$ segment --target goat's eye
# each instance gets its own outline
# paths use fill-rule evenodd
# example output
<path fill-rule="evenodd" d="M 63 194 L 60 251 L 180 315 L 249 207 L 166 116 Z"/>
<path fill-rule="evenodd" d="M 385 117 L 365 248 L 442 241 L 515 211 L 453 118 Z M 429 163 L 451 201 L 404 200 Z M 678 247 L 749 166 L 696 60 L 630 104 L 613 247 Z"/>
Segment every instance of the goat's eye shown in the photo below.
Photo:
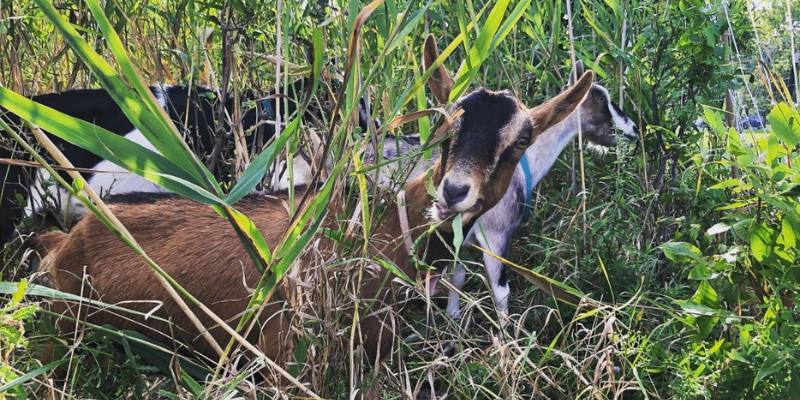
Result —
<path fill-rule="evenodd" d="M 523 150 L 527 148 L 529 144 L 528 139 L 526 138 L 520 138 L 515 142 L 515 146 L 519 149 L 521 149 Z"/>

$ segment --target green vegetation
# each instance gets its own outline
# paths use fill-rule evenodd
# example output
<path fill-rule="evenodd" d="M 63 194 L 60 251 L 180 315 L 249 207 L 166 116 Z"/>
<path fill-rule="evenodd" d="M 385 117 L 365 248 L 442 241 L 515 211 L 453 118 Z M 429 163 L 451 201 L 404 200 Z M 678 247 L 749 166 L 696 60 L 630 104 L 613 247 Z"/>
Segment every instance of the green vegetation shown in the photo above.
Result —
<path fill-rule="evenodd" d="M 509 259 L 587 294 L 588 300 L 575 307 L 555 301 L 513 273 L 509 324 L 501 330 L 480 264 L 470 262 L 463 322 L 452 321 L 443 310 L 447 295 L 428 303 L 420 293 L 400 320 L 402 335 L 426 337 L 396 349 L 394 359 L 376 375 L 363 359 L 358 396 L 379 382 L 385 398 L 425 398 L 430 384 L 449 398 L 746 398 L 773 399 L 800 398 L 800 249 L 800 114 L 796 106 L 791 49 L 799 47 L 800 6 L 790 1 L 612 0 L 540 1 L 420 0 L 304 2 L 239 0 L 222 2 L 162 1 L 33 0 L 0 3 L 0 104 L 68 140 L 83 141 L 86 146 L 181 195 L 208 204 L 233 224 L 244 244 L 273 277 L 254 289 L 252 303 L 258 305 L 318 232 L 324 206 L 344 184 L 360 189 L 375 171 L 357 170 L 358 150 L 375 143 L 352 122 L 360 97 L 368 95 L 373 116 L 384 122 L 429 107 L 420 60 L 423 40 L 428 33 L 435 35 L 450 71 L 457 71 L 456 94 L 480 86 L 510 90 L 532 105 L 556 93 L 567 79 L 574 56 L 593 69 L 623 109 L 638 120 L 643 140 L 638 146 L 622 144 L 602 155 L 569 147 L 534 193 L 534 216 L 518 231 Z M 97 326 L 69 337 L 57 337 L 45 299 L 67 295 L 25 281 L 33 256 L 16 242 L 0 253 L 0 398 L 226 398 L 256 392 L 266 398 L 303 396 L 297 387 L 249 389 L 247 370 L 203 380 L 206 369 L 137 334 Z M 302 110 L 289 118 L 279 138 L 254 155 L 225 150 L 217 167 L 233 178 L 222 182 L 180 140 L 145 90 L 151 81 L 209 86 L 235 93 L 250 89 L 263 93 L 305 77 L 312 83 L 303 106 L 324 111 L 319 120 L 304 120 Z M 321 192 L 313 199 L 295 198 L 296 224 L 277 249 L 269 249 L 235 203 L 263 179 L 266 167 L 301 150 L 311 135 L 329 140 L 331 167 Z M 101 85 L 110 91 L 163 156 L 106 135 L 84 135 L 90 127 L 53 112 L 40 112 L 19 96 Z M 297 363 L 289 372 L 323 398 L 350 398 L 348 346 L 335 333 L 319 329 L 314 315 L 297 323 L 310 333 L 296 347 Z M 726 92 L 736 115 L 768 114 L 769 127 L 755 134 L 737 131 L 724 111 Z M 380 210 L 361 189 L 343 193 L 362 203 L 363 230 L 352 232 L 354 242 L 365 236 Z M 30 135 L 0 125 L 0 145 L 26 153 L 20 142 L 37 143 Z M 437 120 L 425 118 L 399 126 L 395 133 L 431 134 Z M 137 248 L 122 226 L 103 216 L 112 231 Z M 464 250 L 459 256 L 478 261 L 477 252 Z M 82 194 L 93 213 L 105 213 Z M 425 327 L 428 310 L 434 315 L 432 328 Z M 696 128 L 697 118 L 704 119 L 708 128 Z M 445 351 L 454 342 L 456 353 Z"/>

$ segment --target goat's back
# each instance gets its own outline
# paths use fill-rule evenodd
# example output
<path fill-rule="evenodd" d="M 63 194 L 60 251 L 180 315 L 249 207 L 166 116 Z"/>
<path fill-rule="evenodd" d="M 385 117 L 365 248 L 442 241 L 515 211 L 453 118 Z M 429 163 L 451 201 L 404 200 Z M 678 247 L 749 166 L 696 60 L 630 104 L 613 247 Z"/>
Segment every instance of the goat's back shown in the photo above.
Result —
<path fill-rule="evenodd" d="M 124 196 L 126 203 L 111 204 L 111 209 L 151 258 L 185 289 L 231 325 L 236 326 L 240 314 L 245 308 L 252 288 L 256 286 L 260 275 L 228 222 L 216 214 L 210 207 L 170 195 L 146 194 L 139 197 Z M 174 332 L 174 339 L 210 356 L 213 352 L 185 314 L 165 291 L 143 259 L 114 235 L 95 216 L 87 216 L 77 224 L 69 234 L 49 246 L 51 250 L 39 268 L 50 274 L 51 281 L 60 290 L 147 314 L 160 306 L 147 321 L 142 315 L 120 312 L 88 310 L 85 304 L 79 316 L 94 324 L 110 324 L 118 328 L 140 331 L 158 340 L 169 341 L 165 333 Z M 288 226 L 288 215 L 280 201 L 259 196 L 245 199 L 236 206 L 252 217 L 273 249 Z M 249 339 L 260 346 L 267 355 L 274 358 L 282 357 L 283 344 L 279 332 L 286 332 L 286 319 L 276 313 L 282 312 L 279 292 L 274 303 L 262 313 L 267 326 L 255 330 Z M 196 307 L 190 307 L 223 347 L 230 338 Z M 56 312 L 77 315 L 78 305 L 58 302 L 53 304 Z M 74 321 L 64 320 L 60 330 L 68 331 L 74 327 Z M 266 329 L 273 334 L 260 339 L 258 333 Z M 174 325 L 170 325 L 156 318 L 168 318 Z"/>

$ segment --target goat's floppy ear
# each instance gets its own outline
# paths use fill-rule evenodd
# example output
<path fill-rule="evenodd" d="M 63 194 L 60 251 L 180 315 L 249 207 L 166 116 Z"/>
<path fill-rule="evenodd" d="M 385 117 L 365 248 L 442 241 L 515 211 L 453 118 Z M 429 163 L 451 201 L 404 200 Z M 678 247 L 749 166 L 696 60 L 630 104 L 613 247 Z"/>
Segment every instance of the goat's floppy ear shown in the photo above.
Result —
<path fill-rule="evenodd" d="M 581 60 L 577 60 L 573 67 L 573 68 L 570 73 L 568 83 L 569 81 L 569 85 L 573 85 L 576 81 L 577 78 L 583 76 L 585 69 L 583 62 Z"/>
<path fill-rule="evenodd" d="M 587 71 L 581 77 L 576 84 L 571 86 L 555 97 L 529 111 L 534 125 L 534 137 L 560 122 L 568 116 L 582 103 L 592 86 L 593 78 L 593 71 Z"/>
<path fill-rule="evenodd" d="M 437 101 L 441 104 L 448 104 L 449 96 L 454 84 L 453 80 L 443 65 L 439 65 L 435 70 L 428 81 L 428 84 Z M 433 35 L 428 35 L 425 41 L 423 56 L 423 63 L 425 70 L 429 69 L 439 56 L 439 51 L 437 47 L 435 39 Z"/>

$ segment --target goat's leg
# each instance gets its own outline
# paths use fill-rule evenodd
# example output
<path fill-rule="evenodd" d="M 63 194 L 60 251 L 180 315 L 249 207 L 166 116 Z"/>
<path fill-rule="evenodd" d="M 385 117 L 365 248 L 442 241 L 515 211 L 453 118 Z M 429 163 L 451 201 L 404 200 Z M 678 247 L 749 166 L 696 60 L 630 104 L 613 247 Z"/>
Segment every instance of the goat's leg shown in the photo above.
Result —
<path fill-rule="evenodd" d="M 464 285 L 466 276 L 466 271 L 464 265 L 460 262 L 456 263 L 456 264 L 450 281 L 454 288 L 449 291 L 447 309 L 448 315 L 455 319 L 460 319 L 460 292 Z"/>
<path fill-rule="evenodd" d="M 501 318 L 501 322 L 507 316 L 508 310 L 508 299 L 510 292 L 508 281 L 507 271 L 502 262 L 491 254 L 484 253 L 483 258 L 493 296 L 495 302 L 495 306 Z M 476 235 L 479 243 L 482 247 L 488 249 L 494 254 L 504 257 L 507 249 L 508 239 L 507 235 L 495 234 L 490 234 L 480 234 Z"/>
<path fill-rule="evenodd" d="M 510 293 L 510 288 L 508 283 L 507 272 L 502 262 L 496 258 L 485 253 L 484 258 L 485 266 L 488 274 L 497 312 L 502 316 L 508 315 L 508 301 Z"/>

